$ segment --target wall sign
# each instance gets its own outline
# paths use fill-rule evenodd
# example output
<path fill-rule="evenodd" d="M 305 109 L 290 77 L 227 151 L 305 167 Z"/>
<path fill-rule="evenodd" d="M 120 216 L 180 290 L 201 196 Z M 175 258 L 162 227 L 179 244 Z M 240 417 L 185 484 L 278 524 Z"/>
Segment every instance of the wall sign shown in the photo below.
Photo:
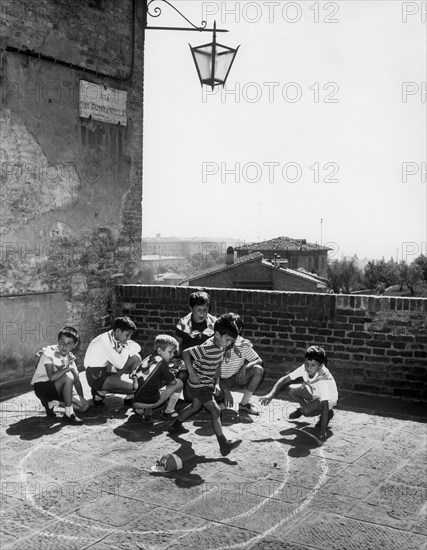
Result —
<path fill-rule="evenodd" d="M 113 124 L 127 125 L 126 109 L 127 105 L 127 92 L 81 80 L 80 79 L 79 98 L 79 116 L 83 118 L 89 118 Z"/>

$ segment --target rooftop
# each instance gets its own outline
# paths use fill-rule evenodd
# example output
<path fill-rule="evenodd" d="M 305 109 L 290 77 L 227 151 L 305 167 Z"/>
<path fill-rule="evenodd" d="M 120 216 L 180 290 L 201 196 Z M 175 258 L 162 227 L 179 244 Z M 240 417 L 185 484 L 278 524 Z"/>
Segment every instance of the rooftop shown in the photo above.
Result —
<path fill-rule="evenodd" d="M 316 243 L 309 243 L 304 239 L 294 239 L 283 236 L 260 242 L 246 244 L 236 248 L 237 251 L 242 250 L 259 251 L 266 250 L 275 251 L 286 250 L 303 252 L 301 251 L 320 251 L 318 250 L 326 251 L 331 250 L 331 248 L 322 246 Z"/>

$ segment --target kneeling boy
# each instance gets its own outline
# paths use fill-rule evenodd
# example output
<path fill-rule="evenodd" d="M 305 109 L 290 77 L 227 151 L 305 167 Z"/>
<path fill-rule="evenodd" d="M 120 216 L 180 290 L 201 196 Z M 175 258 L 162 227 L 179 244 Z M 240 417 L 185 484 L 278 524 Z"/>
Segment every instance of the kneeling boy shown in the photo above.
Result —
<path fill-rule="evenodd" d="M 136 413 L 142 415 L 145 422 L 151 422 L 153 409 L 157 408 L 162 404 L 173 394 L 177 396 L 177 401 L 183 387 L 182 381 L 176 379 L 169 366 L 178 348 L 178 343 L 173 337 L 166 335 L 160 335 L 155 338 L 154 345 L 154 353 L 144 359 L 142 363 L 131 377 L 135 380 L 137 390 L 133 400 L 133 408 Z"/>
<path fill-rule="evenodd" d="M 289 418 L 293 420 L 298 418 L 303 415 L 309 417 L 320 415 L 320 419 L 316 426 L 318 430 L 318 439 L 323 442 L 326 438 L 326 430 L 330 420 L 334 417 L 333 408 L 337 405 L 338 397 L 338 392 L 335 380 L 327 368 L 327 358 L 325 350 L 321 347 L 317 346 L 311 346 L 305 351 L 305 363 L 289 374 L 279 379 L 269 393 L 261 399 L 261 404 L 266 406 L 270 402 L 277 392 L 284 386 L 300 378 L 304 379 L 300 387 L 287 389 L 288 395 L 300 404 L 300 408 L 290 414 Z"/>

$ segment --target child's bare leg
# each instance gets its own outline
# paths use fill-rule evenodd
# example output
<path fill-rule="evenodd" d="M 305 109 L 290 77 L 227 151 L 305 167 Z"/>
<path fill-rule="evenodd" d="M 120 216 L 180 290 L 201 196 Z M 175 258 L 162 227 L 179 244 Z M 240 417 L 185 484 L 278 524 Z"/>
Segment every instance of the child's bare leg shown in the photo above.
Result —
<path fill-rule="evenodd" d="M 159 399 L 155 403 L 151 404 L 147 404 L 139 401 L 133 403 L 133 408 L 137 414 L 143 414 L 143 409 L 154 409 L 160 406 L 169 398 L 177 393 L 178 399 L 183 386 L 181 380 L 177 380 L 177 383 L 173 384 L 168 384 L 162 392 Z"/>
<path fill-rule="evenodd" d="M 301 387 L 293 388 L 291 387 L 287 389 L 287 393 L 293 400 L 297 402 L 302 406 L 303 406 L 308 402 L 312 400 L 312 396 L 309 391 L 305 388 Z"/>
<path fill-rule="evenodd" d="M 186 420 L 191 416 L 196 413 L 202 408 L 202 404 L 200 400 L 198 398 L 194 397 L 193 396 L 192 403 L 186 407 L 184 409 L 176 420 L 182 423 Z"/>
<path fill-rule="evenodd" d="M 62 376 L 62 377 L 55 381 L 55 384 L 58 394 L 62 395 L 66 409 L 72 407 L 72 398 L 74 383 L 74 378 L 71 373 L 68 372 Z"/>
<path fill-rule="evenodd" d="M 79 395 L 74 394 L 72 398 L 72 403 L 74 411 L 78 413 L 86 413 L 90 406 L 89 402 Z"/>
<path fill-rule="evenodd" d="M 212 425 L 214 432 L 217 438 L 223 436 L 223 430 L 220 417 L 221 411 L 216 401 L 212 400 L 204 403 L 204 406 L 208 411 L 210 413 Z"/>
<path fill-rule="evenodd" d="M 212 427 L 217 438 L 220 450 L 222 456 L 226 456 L 235 448 L 241 444 L 241 440 L 234 440 L 236 441 L 227 440 L 223 432 L 220 416 L 221 415 L 221 411 L 218 405 L 214 399 L 204 402 L 203 406 L 207 409 L 211 416 Z"/>
<path fill-rule="evenodd" d="M 176 434 L 180 433 L 187 432 L 189 431 L 183 427 L 181 424 L 191 416 L 199 411 L 202 407 L 202 403 L 197 397 L 193 397 L 191 404 L 187 406 L 175 420 L 169 425 L 168 432 L 171 434 Z"/>
<path fill-rule="evenodd" d="M 178 379 L 177 384 L 173 385 L 172 389 L 173 391 L 170 395 L 168 399 L 168 403 L 166 408 L 165 410 L 165 414 L 170 414 L 174 413 L 175 409 L 175 407 L 180 397 L 182 389 L 183 389 L 183 384 L 182 380 Z"/>

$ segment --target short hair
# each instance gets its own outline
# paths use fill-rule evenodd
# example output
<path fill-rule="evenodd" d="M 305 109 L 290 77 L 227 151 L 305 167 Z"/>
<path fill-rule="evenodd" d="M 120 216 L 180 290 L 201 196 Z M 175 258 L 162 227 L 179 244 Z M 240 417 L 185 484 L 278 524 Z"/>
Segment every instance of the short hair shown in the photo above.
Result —
<path fill-rule="evenodd" d="M 123 317 L 117 317 L 114 322 L 114 325 L 113 330 L 120 329 L 118 330 L 135 332 L 137 329 L 135 324 L 130 318 L 126 316 L 121 316 Z"/>
<path fill-rule="evenodd" d="M 321 364 L 325 364 L 326 367 L 327 363 L 327 356 L 326 352 L 323 347 L 313 345 L 313 346 L 308 347 L 305 353 L 305 359 L 311 360 L 315 360 Z"/>
<path fill-rule="evenodd" d="M 211 301 L 210 297 L 208 293 L 204 291 L 197 291 L 190 294 L 189 300 L 189 304 L 191 308 L 192 308 L 196 306 L 201 306 L 206 305 L 210 306 Z"/>
<path fill-rule="evenodd" d="M 178 341 L 173 337 L 165 334 L 161 334 L 156 337 L 154 343 L 154 350 L 155 352 L 159 346 L 163 351 L 169 346 L 176 347 L 174 348 L 178 349 L 179 345 Z"/>
<path fill-rule="evenodd" d="M 235 313 L 230 313 L 234 318 L 236 324 L 239 332 L 239 334 L 241 334 L 244 328 L 244 324 L 242 319 L 240 315 Z"/>
<path fill-rule="evenodd" d="M 216 321 L 214 325 L 214 331 L 219 333 L 221 336 L 226 335 L 236 339 L 239 334 L 239 329 L 235 319 L 235 314 L 231 313 L 227 313 L 220 316 Z"/>
<path fill-rule="evenodd" d="M 80 338 L 79 339 L 79 334 L 77 330 L 73 327 L 69 326 L 65 326 L 59 331 L 58 336 L 58 340 L 63 336 L 73 339 L 75 344 L 77 344 Z"/>

